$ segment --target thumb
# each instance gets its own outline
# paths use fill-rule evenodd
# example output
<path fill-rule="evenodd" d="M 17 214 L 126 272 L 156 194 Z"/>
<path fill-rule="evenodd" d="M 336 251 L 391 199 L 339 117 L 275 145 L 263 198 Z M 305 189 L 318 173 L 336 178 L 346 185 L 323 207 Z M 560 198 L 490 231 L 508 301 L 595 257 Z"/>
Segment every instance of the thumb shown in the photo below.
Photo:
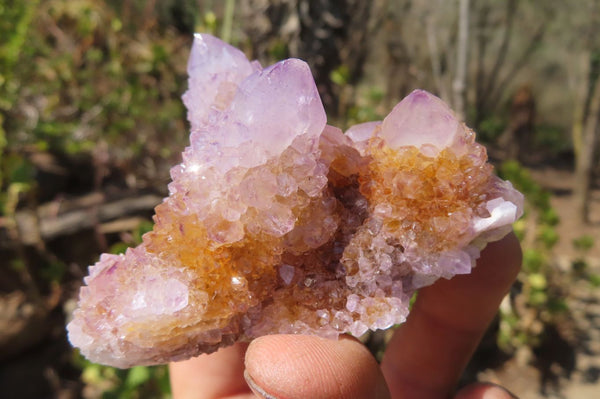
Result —
<path fill-rule="evenodd" d="M 344 337 L 338 340 L 329 340 L 314 336 L 292 335 L 273 335 L 257 338 L 251 343 L 246 353 L 245 364 L 246 368 L 245 377 L 251 389 L 258 395 L 267 399 L 276 398 L 294 399 L 299 398 L 313 398 L 317 399 L 334 398 L 366 398 L 389 399 L 390 395 L 378 365 L 367 349 L 356 338 Z"/>

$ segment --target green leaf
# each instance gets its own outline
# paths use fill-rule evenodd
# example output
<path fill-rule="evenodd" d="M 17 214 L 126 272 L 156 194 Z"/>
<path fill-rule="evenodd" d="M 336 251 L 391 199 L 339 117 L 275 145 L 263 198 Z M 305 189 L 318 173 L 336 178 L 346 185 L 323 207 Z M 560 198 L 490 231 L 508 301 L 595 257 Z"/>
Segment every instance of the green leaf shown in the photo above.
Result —
<path fill-rule="evenodd" d="M 544 290 L 547 286 L 547 281 L 545 276 L 541 274 L 537 273 L 535 273 L 528 276 L 528 280 L 532 288 L 538 290 Z"/>
<path fill-rule="evenodd" d="M 27 159 L 20 155 L 12 154 L 6 158 L 4 169 L 5 167 L 8 183 L 19 183 L 28 184 L 32 183 L 35 172 L 34 166 L 30 163 Z"/>
<path fill-rule="evenodd" d="M 584 251 L 588 251 L 593 248 L 594 244 L 594 237 L 590 235 L 583 235 L 571 241 L 573 245 L 577 250 Z"/>
<path fill-rule="evenodd" d="M 565 312 L 569 310 L 569 307 L 565 299 L 561 298 L 552 298 L 548 300 L 547 306 L 548 310 L 552 313 L 560 313 Z"/>
<path fill-rule="evenodd" d="M 41 277 L 48 281 L 52 281 L 59 282 L 61 281 L 66 271 L 66 266 L 62 261 L 56 260 L 57 261 L 52 261 L 42 266 L 40 273 Z"/>
<path fill-rule="evenodd" d="M 153 222 L 149 221 L 142 221 L 134 231 L 133 234 L 134 240 L 136 244 L 141 244 L 143 235 L 147 233 L 148 232 L 152 231 L 154 224 Z"/>
<path fill-rule="evenodd" d="M 417 298 L 418 293 L 416 290 L 411 297 L 409 301 L 409 309 L 413 309 L 412 308 Z"/>
<path fill-rule="evenodd" d="M 513 223 L 513 230 L 516 235 L 521 242 L 525 237 L 525 233 L 527 228 L 527 223 L 525 219 L 526 218 L 521 218 Z"/>
<path fill-rule="evenodd" d="M 340 65 L 339 67 L 332 71 L 330 75 L 330 79 L 336 84 L 340 86 L 343 86 L 348 84 L 350 80 L 350 72 L 349 68 L 345 65 Z"/>
<path fill-rule="evenodd" d="M 532 249 L 525 249 L 523 255 L 523 268 L 526 272 L 533 273 L 538 272 L 541 268 L 545 261 L 543 254 L 539 251 Z"/>
<path fill-rule="evenodd" d="M 559 240 L 559 236 L 555 229 L 549 226 L 543 226 L 539 233 L 539 238 L 544 245 L 547 249 L 551 249 Z"/>
<path fill-rule="evenodd" d="M 95 384 L 102 380 L 100 366 L 95 364 L 88 364 L 84 369 L 82 373 L 81 380 L 89 384 Z"/>
<path fill-rule="evenodd" d="M 145 366 L 137 366 L 130 369 L 127 375 L 125 382 L 125 386 L 129 388 L 134 388 L 139 386 L 147 382 L 151 377 L 150 369 Z"/>
<path fill-rule="evenodd" d="M 123 242 L 119 242 L 114 244 L 109 248 L 109 253 L 114 254 L 123 254 L 130 246 L 127 244 Z"/>
<path fill-rule="evenodd" d="M 549 208 L 541 214 L 540 219 L 540 221 L 547 224 L 551 226 L 556 226 L 560 222 L 560 218 L 557 212 L 554 208 Z"/>
<path fill-rule="evenodd" d="M 529 302 L 531 305 L 536 306 L 542 306 L 546 304 L 548 298 L 547 295 L 544 291 L 534 291 L 530 293 Z"/>

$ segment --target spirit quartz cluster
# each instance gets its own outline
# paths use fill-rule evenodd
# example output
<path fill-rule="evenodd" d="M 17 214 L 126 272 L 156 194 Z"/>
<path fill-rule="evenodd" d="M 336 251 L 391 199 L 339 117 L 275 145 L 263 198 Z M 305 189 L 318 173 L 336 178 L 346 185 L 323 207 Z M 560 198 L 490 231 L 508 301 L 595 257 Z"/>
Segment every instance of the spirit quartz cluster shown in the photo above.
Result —
<path fill-rule="evenodd" d="M 383 121 L 356 125 L 345 132 L 326 124 L 326 116 L 308 65 L 299 59 L 288 59 L 266 68 L 247 60 L 242 52 L 209 35 L 196 35 L 188 65 L 189 89 L 183 97 L 191 126 L 191 143 L 183 153 L 183 162 L 171 169 L 170 195 L 156 209 L 154 230 L 143 237 L 143 243 L 121 255 L 104 254 L 90 270 L 68 329 L 70 342 L 92 361 L 120 367 L 180 360 L 266 334 L 297 333 L 334 337 L 346 332 L 358 336 L 370 329 L 385 329 L 406 319 L 410 296 L 419 288 L 431 284 L 436 280 L 470 272 L 484 245 L 505 235 L 522 212 L 522 195 L 496 176 L 487 161 L 485 148 L 475 142 L 475 133 L 462 124 L 443 101 L 424 91 L 416 90 L 398 104 Z"/>

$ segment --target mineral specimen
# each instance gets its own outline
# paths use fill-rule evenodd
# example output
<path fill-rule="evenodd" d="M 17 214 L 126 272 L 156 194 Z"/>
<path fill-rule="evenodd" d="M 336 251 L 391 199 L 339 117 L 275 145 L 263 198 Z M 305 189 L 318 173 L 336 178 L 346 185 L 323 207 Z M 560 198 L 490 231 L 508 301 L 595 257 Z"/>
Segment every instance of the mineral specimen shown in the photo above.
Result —
<path fill-rule="evenodd" d="M 412 292 L 439 279 L 470 272 L 485 243 L 502 238 L 522 212 L 522 196 L 508 183 L 497 178 L 487 160 L 485 148 L 474 142 L 475 134 L 458 120 L 444 102 L 427 92 L 416 90 L 396 106 L 384 120 L 354 126 L 345 133 L 326 124 L 326 116 L 307 63 L 291 58 L 264 69 L 256 62 L 249 62 L 242 52 L 208 35 L 196 35 L 188 65 L 189 89 L 184 98 L 192 128 L 190 145 L 183 153 L 183 162 L 171 170 L 170 196 L 156 208 L 155 229 L 144 236 L 142 244 L 121 255 L 104 254 L 89 270 L 72 323 L 68 324 L 69 339 L 89 360 L 120 367 L 184 359 L 265 334 L 298 333 L 335 337 L 346 332 L 358 336 L 370 329 L 384 329 L 405 320 Z"/>

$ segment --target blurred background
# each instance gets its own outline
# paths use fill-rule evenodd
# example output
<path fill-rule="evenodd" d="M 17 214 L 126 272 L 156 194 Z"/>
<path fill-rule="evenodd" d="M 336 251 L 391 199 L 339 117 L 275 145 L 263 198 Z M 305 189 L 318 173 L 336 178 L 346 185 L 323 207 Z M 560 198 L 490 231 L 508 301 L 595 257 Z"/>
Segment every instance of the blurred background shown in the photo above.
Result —
<path fill-rule="evenodd" d="M 237 46 L 264 65 L 289 57 L 303 58 L 310 63 L 332 125 L 343 127 L 384 117 L 401 98 L 417 87 L 428 90 L 448 101 L 487 146 L 498 173 L 527 195 L 526 215 L 514 225 L 524 249 L 524 268 L 462 379 L 464 383 L 479 379 L 501 383 L 523 398 L 600 398 L 600 139 L 600 1 L 508 0 L 205 0 L 0 0 L 0 380 L 2 398 L 170 398 L 166 367 L 138 367 L 123 371 L 89 363 L 68 345 L 64 329 L 88 264 L 94 263 L 101 252 L 118 253 L 140 242 L 142 234 L 152 228 L 152 209 L 166 194 L 169 167 L 181 161 L 179 154 L 187 144 L 188 126 L 180 97 L 187 85 L 186 68 L 193 32 L 209 32 Z M 376 356 L 381 356 L 389 331 L 362 337 Z"/>

